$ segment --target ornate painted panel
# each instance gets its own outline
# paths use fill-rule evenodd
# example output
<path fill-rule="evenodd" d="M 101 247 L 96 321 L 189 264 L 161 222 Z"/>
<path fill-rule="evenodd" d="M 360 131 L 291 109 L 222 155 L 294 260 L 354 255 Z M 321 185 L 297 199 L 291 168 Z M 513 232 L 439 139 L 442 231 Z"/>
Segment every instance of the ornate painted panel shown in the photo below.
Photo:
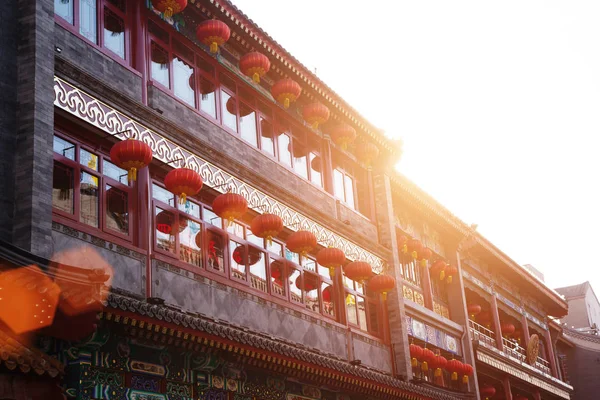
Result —
<path fill-rule="evenodd" d="M 461 355 L 461 350 L 459 344 L 460 342 L 458 338 L 447 333 L 433 326 L 428 325 L 421 321 L 410 316 L 406 316 L 406 322 L 408 335 L 412 336 L 425 342 L 433 345 L 454 354 Z"/>
<path fill-rule="evenodd" d="M 367 250 L 326 228 L 317 222 L 235 177 L 235 175 L 219 168 L 186 149 L 169 140 L 119 111 L 59 78 L 55 76 L 54 81 L 55 96 L 54 105 L 98 128 L 120 140 L 132 138 L 145 142 L 152 148 L 155 159 L 177 167 L 186 165 L 201 174 L 205 184 L 220 192 L 230 191 L 243 195 L 247 200 L 250 208 L 261 213 L 269 212 L 279 215 L 287 228 L 293 231 L 308 230 L 316 235 L 320 244 L 326 247 L 333 246 L 342 249 L 349 260 L 363 260 L 369 262 L 376 273 L 382 273 L 385 261 Z"/>

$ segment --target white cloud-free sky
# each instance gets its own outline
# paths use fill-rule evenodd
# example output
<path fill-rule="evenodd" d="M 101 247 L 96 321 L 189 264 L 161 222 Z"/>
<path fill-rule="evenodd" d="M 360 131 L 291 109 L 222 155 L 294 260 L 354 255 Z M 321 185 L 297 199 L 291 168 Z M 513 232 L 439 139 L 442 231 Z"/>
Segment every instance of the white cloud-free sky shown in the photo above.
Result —
<path fill-rule="evenodd" d="M 500 2 L 473 0 L 399 0 L 312 0 L 294 1 L 268 0 L 233 0 L 236 5 L 307 67 L 318 70 L 316 74 L 375 125 L 404 140 L 404 157 L 397 168 L 466 222 L 479 224 L 479 231 L 520 264 L 530 263 L 543 272 L 550 288 L 591 281 L 600 297 L 600 259 L 595 255 L 600 239 L 600 28 L 600 0 L 508 0 Z"/>

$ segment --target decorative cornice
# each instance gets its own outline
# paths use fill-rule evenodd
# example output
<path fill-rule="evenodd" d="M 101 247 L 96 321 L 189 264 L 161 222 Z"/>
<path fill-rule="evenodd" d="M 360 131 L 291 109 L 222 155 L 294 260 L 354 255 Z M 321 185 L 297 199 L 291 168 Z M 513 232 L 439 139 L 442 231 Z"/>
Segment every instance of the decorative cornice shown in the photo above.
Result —
<path fill-rule="evenodd" d="M 348 361 L 304 347 L 297 343 L 290 342 L 253 332 L 248 329 L 203 317 L 188 314 L 160 305 L 155 305 L 110 292 L 106 305 L 106 309 L 103 315 L 104 319 L 131 325 L 139 329 L 143 329 L 172 336 L 197 343 L 201 343 L 234 352 L 248 354 L 254 357 L 271 358 L 270 362 L 278 364 L 285 363 L 317 375 L 329 374 L 331 380 L 339 380 L 346 383 L 350 382 L 360 387 L 364 387 L 387 394 L 394 394 L 402 398 L 453 400 L 460 398 L 434 389 L 419 386 L 362 366 L 353 366 Z M 155 322 L 151 323 L 128 316 L 121 315 L 120 312 L 137 314 Z M 192 330 L 194 334 L 176 330 L 171 326 L 179 326 L 188 331 Z M 261 357 L 260 352 L 266 352 Z M 333 370 L 337 373 L 326 372 Z M 293 362 L 288 359 L 298 360 Z"/>
<path fill-rule="evenodd" d="M 303 229 L 313 232 L 317 237 L 319 243 L 324 246 L 334 246 L 342 249 L 349 260 L 363 260 L 369 262 L 376 273 L 382 273 L 385 262 L 374 254 L 326 228 L 317 222 L 271 197 L 198 156 L 185 148 L 178 145 L 110 106 L 59 78 L 55 76 L 54 81 L 55 96 L 54 105 L 59 108 L 121 140 L 133 138 L 143 141 L 152 147 L 154 158 L 163 162 L 171 162 L 171 166 L 186 166 L 200 173 L 206 185 L 220 192 L 231 191 L 242 195 L 247 199 L 249 207 L 260 213 L 269 212 L 279 215 L 288 229 L 295 231 Z M 178 158 L 182 160 L 174 163 L 170 161 Z"/>

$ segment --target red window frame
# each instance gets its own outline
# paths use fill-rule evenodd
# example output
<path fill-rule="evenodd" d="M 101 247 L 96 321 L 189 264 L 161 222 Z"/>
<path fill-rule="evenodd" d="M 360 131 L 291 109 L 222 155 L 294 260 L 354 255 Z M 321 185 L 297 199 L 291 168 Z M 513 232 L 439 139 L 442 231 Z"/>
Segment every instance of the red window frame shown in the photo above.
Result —
<path fill-rule="evenodd" d="M 346 319 L 348 326 L 354 327 L 377 337 L 381 337 L 382 333 L 382 310 L 381 303 L 377 294 L 370 291 L 367 284 L 363 285 L 344 276 L 342 277 L 344 290 L 344 302 L 346 314 Z M 361 325 L 360 313 L 358 311 L 359 297 L 363 299 L 365 306 L 365 320 L 366 330 Z M 355 307 L 356 311 L 357 324 L 351 322 L 349 317 L 350 307 Z M 374 325 L 371 319 L 373 312 L 376 316 L 377 320 L 377 326 L 372 326 Z M 349 304 L 349 296 L 354 296 L 355 301 L 354 304 Z"/>
<path fill-rule="evenodd" d="M 74 159 L 72 159 L 53 151 L 53 159 L 55 163 L 59 163 L 73 170 L 73 212 L 71 213 L 58 209 L 53 205 L 53 214 L 67 219 L 82 225 L 90 229 L 94 229 L 124 240 L 133 244 L 134 238 L 134 227 L 137 221 L 134 211 L 137 200 L 137 193 L 134 186 L 117 181 L 104 174 L 104 160 L 114 165 L 108 156 L 101 152 L 94 149 L 56 129 L 53 135 L 73 145 Z M 107 184 L 127 194 L 128 234 L 124 234 L 118 231 L 108 228 L 106 222 L 107 203 L 106 188 Z M 98 179 L 98 218 L 97 222 L 98 226 L 93 226 L 81 221 L 81 177 L 82 173 L 86 173 L 95 177 Z M 97 156 L 97 170 L 80 163 L 81 150 L 84 150 Z"/>
<path fill-rule="evenodd" d="M 73 24 L 66 20 L 59 15 L 55 13 L 55 20 L 63 27 L 97 48 L 107 52 L 109 55 L 114 56 L 115 60 L 129 67 L 131 64 L 132 55 L 131 40 L 131 33 L 132 25 L 131 21 L 133 13 L 131 7 L 132 2 L 124 0 L 125 7 L 125 11 L 122 11 L 109 0 L 96 0 L 96 42 L 92 41 L 84 35 L 80 33 L 80 0 L 72 0 L 73 6 Z M 105 8 L 123 20 L 124 26 L 124 56 L 122 57 L 114 52 L 109 48 L 105 46 L 104 39 L 104 22 Z"/>

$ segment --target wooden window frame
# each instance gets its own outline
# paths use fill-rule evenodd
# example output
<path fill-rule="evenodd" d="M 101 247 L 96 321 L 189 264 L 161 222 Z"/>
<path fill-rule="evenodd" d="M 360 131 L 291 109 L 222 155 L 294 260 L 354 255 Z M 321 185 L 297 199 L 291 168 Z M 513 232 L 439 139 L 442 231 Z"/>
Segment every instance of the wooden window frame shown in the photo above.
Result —
<path fill-rule="evenodd" d="M 368 284 L 361 285 L 357 282 L 350 280 L 344 276 L 342 278 L 342 282 L 344 293 L 343 303 L 346 316 L 346 321 L 348 326 L 352 327 L 376 337 L 382 337 L 382 304 L 380 301 L 378 296 L 368 291 Z M 348 294 L 355 296 L 356 301 L 355 301 L 354 307 L 358 308 L 358 297 L 364 298 L 366 323 L 367 329 L 365 330 L 360 325 L 360 316 L 358 312 L 356 313 L 358 325 L 351 322 L 348 317 L 348 306 L 346 303 Z M 378 325 L 376 329 L 373 328 L 369 317 L 371 312 L 371 307 L 376 307 Z M 347 286 L 344 280 L 351 282 L 351 287 Z M 360 286 L 363 289 L 359 289 Z"/>

